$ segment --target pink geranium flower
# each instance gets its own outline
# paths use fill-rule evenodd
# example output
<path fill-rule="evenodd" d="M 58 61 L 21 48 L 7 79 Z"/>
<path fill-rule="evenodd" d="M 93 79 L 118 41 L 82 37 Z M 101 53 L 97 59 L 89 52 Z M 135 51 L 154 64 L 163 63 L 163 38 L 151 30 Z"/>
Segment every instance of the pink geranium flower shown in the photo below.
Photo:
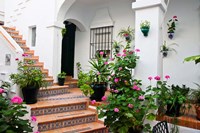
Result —
<path fill-rule="evenodd" d="M 111 61 L 115 60 L 113 59 L 115 58 L 110 58 Z"/>
<path fill-rule="evenodd" d="M 126 53 L 126 49 L 124 49 L 123 52 Z"/>
<path fill-rule="evenodd" d="M 124 54 L 122 54 L 123 57 L 127 57 L 126 56 L 125 52 Z"/>
<path fill-rule="evenodd" d="M 97 75 L 100 75 L 102 73 L 98 72 L 97 71 Z"/>
<path fill-rule="evenodd" d="M 0 88 L 0 94 L 4 93 L 4 89 Z"/>
<path fill-rule="evenodd" d="M 133 104 L 128 104 L 129 109 L 130 108 L 133 108 Z"/>
<path fill-rule="evenodd" d="M 114 80 L 115 83 L 119 82 L 119 80 L 120 79 L 116 78 Z"/>
<path fill-rule="evenodd" d="M 101 51 L 100 54 L 101 55 L 103 55 L 105 53 Z"/>
<path fill-rule="evenodd" d="M 139 100 L 144 100 L 145 97 L 141 95 L 141 96 L 138 97 Z"/>
<path fill-rule="evenodd" d="M 35 131 L 37 132 L 33 132 L 36 133 L 41 133 L 39 131 Z"/>
<path fill-rule="evenodd" d="M 147 78 L 151 81 L 153 78 L 150 76 Z"/>
<path fill-rule="evenodd" d="M 20 60 L 18 59 L 20 58 L 15 58 L 16 61 Z"/>
<path fill-rule="evenodd" d="M 160 76 L 158 76 L 154 77 L 155 80 L 159 81 L 161 79 Z"/>
<path fill-rule="evenodd" d="M 27 54 L 22 54 L 23 57 L 27 57 L 29 55 Z"/>
<path fill-rule="evenodd" d="M 118 57 L 122 55 L 120 54 L 119 52 L 117 55 Z"/>
<path fill-rule="evenodd" d="M 140 52 L 140 49 L 135 49 L 136 52 Z"/>
<path fill-rule="evenodd" d="M 21 97 L 17 96 L 16 96 L 12 98 L 11 101 L 12 103 L 17 104 L 21 104 L 23 101 Z"/>
<path fill-rule="evenodd" d="M 118 108 L 114 108 L 114 112 L 119 112 L 119 109 Z"/>
<path fill-rule="evenodd" d="M 96 100 L 92 100 L 91 103 L 93 106 L 96 102 Z"/>
<path fill-rule="evenodd" d="M 115 94 L 116 93 L 120 92 L 118 90 L 114 90 Z"/>
<path fill-rule="evenodd" d="M 130 55 L 134 53 L 134 50 L 133 50 L 129 52 Z"/>
<path fill-rule="evenodd" d="M 37 122 L 37 120 L 36 116 L 31 116 L 31 120 L 35 122 L 36 120 Z"/>
<path fill-rule="evenodd" d="M 105 65 L 108 65 L 108 62 L 104 62 Z"/>
<path fill-rule="evenodd" d="M 107 98 L 108 97 L 104 96 L 100 99 L 103 101 L 107 100 Z"/>
<path fill-rule="evenodd" d="M 177 19 L 177 16 L 173 16 L 174 19 Z"/>
<path fill-rule="evenodd" d="M 170 77 L 171 76 L 167 75 L 164 77 L 168 80 Z"/>
<path fill-rule="evenodd" d="M 119 67 L 118 70 L 121 71 L 122 69 L 122 67 Z"/>

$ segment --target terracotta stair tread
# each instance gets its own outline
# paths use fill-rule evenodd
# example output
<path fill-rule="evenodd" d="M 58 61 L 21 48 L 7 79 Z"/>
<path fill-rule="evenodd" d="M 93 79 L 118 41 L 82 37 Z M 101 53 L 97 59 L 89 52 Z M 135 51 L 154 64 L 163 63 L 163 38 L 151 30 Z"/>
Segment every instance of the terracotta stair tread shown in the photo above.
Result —
<path fill-rule="evenodd" d="M 11 35 L 12 38 L 21 38 L 22 40 L 22 35 Z"/>
<path fill-rule="evenodd" d="M 13 27 L 1 26 L 5 29 L 9 29 L 15 31 L 16 29 L 16 27 Z"/>
<path fill-rule="evenodd" d="M 92 111 L 88 110 L 80 110 L 78 111 L 66 112 L 62 113 L 52 114 L 40 116 L 37 116 L 37 120 L 38 124 L 46 123 L 51 122 L 61 121 L 63 120 L 77 118 L 89 116 L 93 116 L 97 114 L 96 113 Z"/>
<path fill-rule="evenodd" d="M 34 50 L 30 50 L 23 53 L 27 54 L 34 54 Z"/>
<path fill-rule="evenodd" d="M 30 109 L 43 108 L 51 107 L 66 106 L 76 104 L 80 104 L 84 103 L 87 104 L 87 100 L 83 100 L 79 101 L 75 100 L 77 101 L 72 100 L 74 101 L 70 100 L 66 101 L 68 100 L 62 100 L 60 101 L 55 101 L 57 102 L 53 101 L 38 101 L 38 102 L 34 104 L 32 104 L 28 105 L 32 108 Z"/>
<path fill-rule="evenodd" d="M 57 86 L 53 85 L 55 86 L 49 86 L 46 88 L 40 88 L 41 92 L 42 90 L 46 90 L 57 89 L 70 87 L 68 85 L 62 86 Z"/>
<path fill-rule="evenodd" d="M 17 30 L 13 31 L 6 31 L 10 34 L 17 34 L 15 35 L 19 34 L 19 31 L 15 31 Z"/>
<path fill-rule="evenodd" d="M 93 122 L 91 123 L 83 124 L 74 126 L 70 126 L 70 127 L 63 128 L 52 130 L 47 131 L 43 132 L 40 133 L 85 133 L 100 129 L 107 128 L 101 123 L 97 122 Z"/>

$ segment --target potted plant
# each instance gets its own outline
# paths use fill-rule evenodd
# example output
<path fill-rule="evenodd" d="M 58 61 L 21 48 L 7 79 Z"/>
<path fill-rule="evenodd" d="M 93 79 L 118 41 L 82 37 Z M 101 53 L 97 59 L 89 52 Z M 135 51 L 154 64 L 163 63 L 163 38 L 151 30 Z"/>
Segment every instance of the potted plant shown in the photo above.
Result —
<path fill-rule="evenodd" d="M 199 121 L 200 119 L 200 85 L 196 83 L 194 84 L 196 84 L 198 88 L 196 89 L 191 90 L 191 93 L 190 98 L 193 104 L 194 102 L 195 105 L 196 112 L 197 116 L 196 117 Z"/>
<path fill-rule="evenodd" d="M 98 54 L 97 52 L 96 59 L 91 59 L 89 62 L 91 65 L 90 77 L 92 81 L 92 85 L 91 86 L 94 91 L 95 92 L 91 95 L 90 99 L 92 100 L 101 101 L 102 96 L 104 96 L 106 89 L 107 83 L 107 79 L 110 74 L 108 59 L 108 57 L 105 58 L 103 57 L 104 53 L 105 52 L 101 51 Z"/>
<path fill-rule="evenodd" d="M 3 89 L 2 92 L 3 90 L 2 95 L 3 96 L 7 99 L 8 99 L 9 91 L 10 91 L 11 83 L 1 80 L 0 79 L 0 84 L 1 84 L 0 88 Z"/>
<path fill-rule="evenodd" d="M 115 53 L 119 53 L 121 48 L 124 46 L 122 44 L 121 46 L 121 42 L 114 41 L 113 44 L 113 48 Z"/>
<path fill-rule="evenodd" d="M 161 47 L 160 53 L 161 52 L 163 56 L 163 57 L 167 57 L 169 51 L 174 51 L 176 54 L 177 52 L 174 48 L 170 47 L 174 45 L 178 46 L 178 44 L 174 43 L 167 45 L 165 40 L 163 44 Z"/>
<path fill-rule="evenodd" d="M 146 21 L 142 21 L 140 24 L 140 28 L 144 36 L 147 37 L 148 35 L 148 34 L 150 27 L 150 21 L 144 20 Z"/>
<path fill-rule="evenodd" d="M 78 86 L 85 96 L 91 96 L 94 92 L 91 86 L 91 81 L 89 73 L 84 73 L 84 72 L 80 70 L 78 76 Z"/>
<path fill-rule="evenodd" d="M 42 73 L 41 69 L 38 68 L 33 66 L 34 62 L 34 61 L 31 60 L 27 62 L 17 60 L 18 62 L 18 73 L 10 75 L 10 78 L 13 82 L 15 84 L 20 85 L 18 86 L 22 89 L 22 93 L 24 98 L 24 102 L 26 102 L 28 104 L 33 104 L 37 102 L 37 95 L 40 87 L 46 87 L 47 85 L 45 81 L 44 80 L 44 75 Z"/>
<path fill-rule="evenodd" d="M 64 72 L 60 72 L 57 76 L 58 80 L 58 84 L 61 86 L 63 86 L 65 81 L 66 75 L 66 73 Z"/>
<path fill-rule="evenodd" d="M 176 28 L 176 24 L 178 20 L 177 17 L 178 16 L 173 16 L 172 19 L 169 20 L 167 24 L 168 28 L 168 32 L 166 33 L 168 33 L 168 37 L 171 39 L 173 39 Z"/>
<path fill-rule="evenodd" d="M 126 29 L 124 28 L 123 30 L 122 28 L 118 34 L 118 36 L 122 37 L 123 39 L 124 37 L 127 42 L 133 41 L 131 40 L 134 39 L 134 31 L 130 26 Z"/>

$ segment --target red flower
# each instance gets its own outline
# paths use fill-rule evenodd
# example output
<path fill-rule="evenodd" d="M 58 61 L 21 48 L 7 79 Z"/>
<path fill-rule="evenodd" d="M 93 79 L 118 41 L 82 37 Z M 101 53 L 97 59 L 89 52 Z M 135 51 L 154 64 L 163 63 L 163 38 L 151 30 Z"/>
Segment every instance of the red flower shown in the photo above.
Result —
<path fill-rule="evenodd" d="M 177 16 L 173 16 L 174 19 L 177 19 Z"/>

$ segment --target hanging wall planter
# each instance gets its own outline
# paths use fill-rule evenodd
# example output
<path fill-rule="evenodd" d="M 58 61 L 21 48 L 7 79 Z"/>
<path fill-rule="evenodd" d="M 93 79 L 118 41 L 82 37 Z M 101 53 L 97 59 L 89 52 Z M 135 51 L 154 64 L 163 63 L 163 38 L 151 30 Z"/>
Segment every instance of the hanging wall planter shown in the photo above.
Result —
<path fill-rule="evenodd" d="M 150 22 L 146 20 L 143 22 L 141 22 L 140 27 L 141 31 L 145 37 L 147 37 L 149 32 L 150 26 Z"/>
<path fill-rule="evenodd" d="M 177 16 L 173 16 L 173 18 L 169 20 L 167 24 L 168 28 L 168 32 L 166 33 L 168 33 L 168 37 L 169 39 L 173 39 L 174 38 L 174 34 L 176 29 L 176 25 L 177 21 L 178 21 Z"/>

